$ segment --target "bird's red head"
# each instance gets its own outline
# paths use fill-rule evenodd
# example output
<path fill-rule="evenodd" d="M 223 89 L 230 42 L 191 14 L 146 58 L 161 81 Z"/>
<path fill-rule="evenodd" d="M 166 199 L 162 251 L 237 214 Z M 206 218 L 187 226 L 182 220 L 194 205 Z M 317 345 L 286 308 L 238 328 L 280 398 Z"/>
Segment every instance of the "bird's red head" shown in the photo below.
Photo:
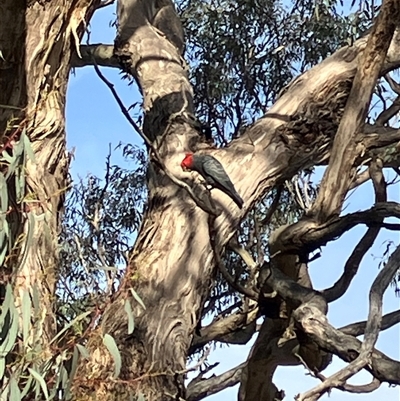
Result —
<path fill-rule="evenodd" d="M 185 157 L 181 163 L 181 166 L 184 171 L 189 170 L 191 170 L 193 165 L 193 153 L 187 153 L 185 156 Z"/>

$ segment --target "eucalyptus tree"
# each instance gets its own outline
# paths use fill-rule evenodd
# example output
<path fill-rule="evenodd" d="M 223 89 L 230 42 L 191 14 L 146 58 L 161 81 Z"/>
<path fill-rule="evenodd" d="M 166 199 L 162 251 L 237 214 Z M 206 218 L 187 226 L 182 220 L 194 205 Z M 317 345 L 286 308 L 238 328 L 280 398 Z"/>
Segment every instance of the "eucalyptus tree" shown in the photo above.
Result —
<path fill-rule="evenodd" d="M 178 399 L 197 400 L 240 382 L 239 400 L 283 400 L 283 394 L 273 383 L 273 373 L 279 365 L 304 363 L 322 382 L 298 399 L 315 401 L 333 387 L 362 392 L 382 382 L 400 384 L 400 364 L 373 348 L 380 330 L 399 322 L 399 312 L 382 317 L 382 294 L 398 272 L 399 248 L 393 252 L 372 286 L 368 321 L 338 329 L 329 324 L 326 306 L 346 293 L 361 261 L 382 228 L 399 229 L 383 219 L 400 216 L 400 204 L 387 201 L 384 168 L 399 169 L 399 134 L 394 118 L 398 111 L 398 85 L 391 73 L 400 66 L 398 24 L 400 13 L 398 2 L 387 0 L 378 8 L 371 2 L 360 2 L 354 13 L 343 17 L 339 2 L 223 1 L 161 1 L 119 0 L 117 6 L 117 32 L 114 44 L 79 44 L 94 11 L 113 2 L 96 0 L 28 2 L 5 0 L 0 7 L 1 64 L 0 125 L 3 139 L 1 187 L 2 229 L 2 350 L 3 396 L 15 399 L 53 398 L 85 400 Z M 65 147 L 65 95 L 70 69 L 91 64 L 117 100 L 123 114 L 143 140 L 145 149 L 124 149 L 139 162 L 134 174 L 108 164 L 104 183 L 93 177 L 72 194 L 62 222 L 70 159 Z M 323 292 L 314 291 L 307 267 L 313 252 L 361 223 L 369 227 L 343 268 L 343 276 Z M 227 373 L 204 380 L 201 375 L 185 386 L 187 357 L 203 352 L 208 342 L 245 343 L 256 333 L 257 337 L 247 361 Z M 221 162 L 245 203 L 241 210 L 224 193 L 206 190 L 195 173 L 184 172 L 179 165 L 188 151 L 212 155 Z M 113 87 L 103 76 L 98 66 L 118 68 L 128 77 L 133 77 L 142 95 L 143 123 L 134 120 Z M 375 187 L 375 205 L 367 210 L 343 215 L 343 203 L 348 192 L 370 180 Z M 363 368 L 375 377 L 371 386 L 352 387 L 345 382 Z M 320 375 L 335 354 L 349 364 L 328 379 Z M 310 187 L 305 179 L 316 166 L 327 166 L 319 188 Z M 86 266 L 101 265 L 106 275 L 97 277 Z M 381 103 L 379 115 L 370 107 L 374 92 Z M 212 323 L 202 328 L 202 318 L 211 312 L 216 316 Z M 105 268 L 124 263 L 123 272 Z M 129 235 L 138 235 L 130 250 Z M 260 316 L 264 318 L 260 328 L 255 323 Z M 365 333 L 363 342 L 356 337 Z"/>

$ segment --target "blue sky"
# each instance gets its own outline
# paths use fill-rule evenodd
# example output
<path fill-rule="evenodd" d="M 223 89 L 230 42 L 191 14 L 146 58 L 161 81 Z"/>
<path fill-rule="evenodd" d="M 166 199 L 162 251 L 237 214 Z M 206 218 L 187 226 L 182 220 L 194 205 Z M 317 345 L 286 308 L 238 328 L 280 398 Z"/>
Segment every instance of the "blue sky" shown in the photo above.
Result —
<path fill-rule="evenodd" d="M 108 88 L 100 81 L 92 67 L 84 67 L 76 70 L 70 79 L 68 90 L 66 115 L 68 149 L 75 148 L 75 159 L 72 165 L 72 174 L 74 178 L 91 173 L 100 176 L 104 176 L 105 160 L 110 142 L 113 148 L 121 142 L 139 144 L 143 143 L 121 113 Z M 368 253 L 349 291 L 339 300 L 329 305 L 328 319 L 334 326 L 339 327 L 357 321 L 366 319 L 368 311 L 368 294 L 370 286 L 378 271 L 379 259 L 385 251 L 386 241 L 391 240 L 399 244 L 399 235 L 382 230 L 374 246 Z M 353 248 L 365 231 L 365 227 L 358 227 L 322 250 L 322 257 L 310 264 L 310 273 L 316 289 L 323 289 L 332 285 L 341 274 L 345 262 Z M 307 390 L 319 382 L 315 379 L 309 377 L 303 367 L 279 367 L 273 379 L 278 388 L 285 390 L 287 400 L 292 400 L 297 393 Z M 110 27 L 110 22 L 116 18 L 112 6 L 97 11 L 91 23 L 91 43 L 113 43 L 115 29 Z M 210 362 L 220 361 L 220 365 L 210 373 L 218 374 L 246 360 L 251 345 L 216 348 L 210 358 Z M 385 400 L 399 400 L 399 388 L 390 388 L 384 383 L 378 390 L 370 394 L 354 395 L 334 390 L 328 399 L 332 401 L 362 400 L 366 401 Z M 111 69 L 101 69 L 107 78 L 113 83 L 127 106 L 141 99 L 135 84 L 128 86 L 126 81 L 122 80 L 119 71 Z M 400 337 L 399 325 L 381 333 L 377 345 L 378 349 L 395 359 L 400 359 L 399 341 Z M 351 195 L 346 212 L 361 210 L 372 206 L 373 198 L 371 186 L 368 183 Z M 400 308 L 400 300 L 395 296 L 393 287 L 389 287 L 384 298 L 384 314 Z M 235 400 L 237 395 L 237 388 L 232 388 L 206 399 L 212 401 Z M 350 383 L 364 384 L 372 380 L 368 373 L 362 372 L 351 380 Z M 338 358 L 324 371 L 325 376 L 331 374 L 344 365 Z M 400 201 L 399 185 L 389 188 L 389 200 Z M 112 158 L 113 163 L 126 165 L 119 151 L 115 151 Z M 328 400 L 327 394 L 321 399 Z"/>

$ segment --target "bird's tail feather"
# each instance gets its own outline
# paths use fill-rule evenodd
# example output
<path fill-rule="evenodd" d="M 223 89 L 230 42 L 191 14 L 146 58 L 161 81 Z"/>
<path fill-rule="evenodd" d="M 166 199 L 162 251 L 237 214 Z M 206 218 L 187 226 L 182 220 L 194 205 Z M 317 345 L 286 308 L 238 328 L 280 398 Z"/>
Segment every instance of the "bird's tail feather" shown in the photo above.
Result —
<path fill-rule="evenodd" d="M 241 210 L 243 206 L 243 200 L 237 192 L 235 190 L 235 192 L 231 194 L 232 199 L 237 205 Z"/>

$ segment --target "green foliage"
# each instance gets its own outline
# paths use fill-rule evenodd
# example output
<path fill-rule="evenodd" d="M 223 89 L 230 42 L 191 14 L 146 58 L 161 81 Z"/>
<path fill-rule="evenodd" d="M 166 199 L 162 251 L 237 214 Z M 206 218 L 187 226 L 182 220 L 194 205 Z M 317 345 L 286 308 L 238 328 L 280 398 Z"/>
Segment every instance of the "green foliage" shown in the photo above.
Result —
<path fill-rule="evenodd" d="M 113 377 L 116 378 L 119 376 L 121 368 L 122 362 L 121 356 L 115 341 L 113 337 L 109 334 L 105 334 L 103 339 L 103 343 L 106 347 L 110 353 L 114 360 L 115 365 L 115 369 Z"/>
<path fill-rule="evenodd" d="M 204 124 L 210 126 L 217 142 L 222 145 L 239 134 L 242 129 L 261 116 L 273 103 L 281 91 L 295 76 L 316 64 L 342 46 L 353 42 L 370 24 L 375 12 L 365 12 L 365 8 L 360 5 L 356 11 L 347 16 L 349 4 L 344 5 L 341 1 L 313 1 L 240 0 L 195 1 L 188 0 L 178 2 L 185 28 L 188 41 L 186 55 L 190 65 L 191 77 L 194 88 L 197 115 Z"/>
<path fill-rule="evenodd" d="M 147 162 L 145 151 L 129 145 L 122 148 L 123 155 L 135 166 L 130 170 L 111 164 L 111 156 L 107 157 L 105 178 L 100 179 L 92 175 L 80 180 L 69 194 L 67 198 L 60 239 L 60 252 L 61 262 L 58 286 L 59 303 L 63 316 L 69 319 L 103 301 L 105 295 L 115 290 L 123 275 L 128 253 L 131 248 L 142 219 L 142 215 L 147 194 L 145 183 L 145 178 Z"/>

